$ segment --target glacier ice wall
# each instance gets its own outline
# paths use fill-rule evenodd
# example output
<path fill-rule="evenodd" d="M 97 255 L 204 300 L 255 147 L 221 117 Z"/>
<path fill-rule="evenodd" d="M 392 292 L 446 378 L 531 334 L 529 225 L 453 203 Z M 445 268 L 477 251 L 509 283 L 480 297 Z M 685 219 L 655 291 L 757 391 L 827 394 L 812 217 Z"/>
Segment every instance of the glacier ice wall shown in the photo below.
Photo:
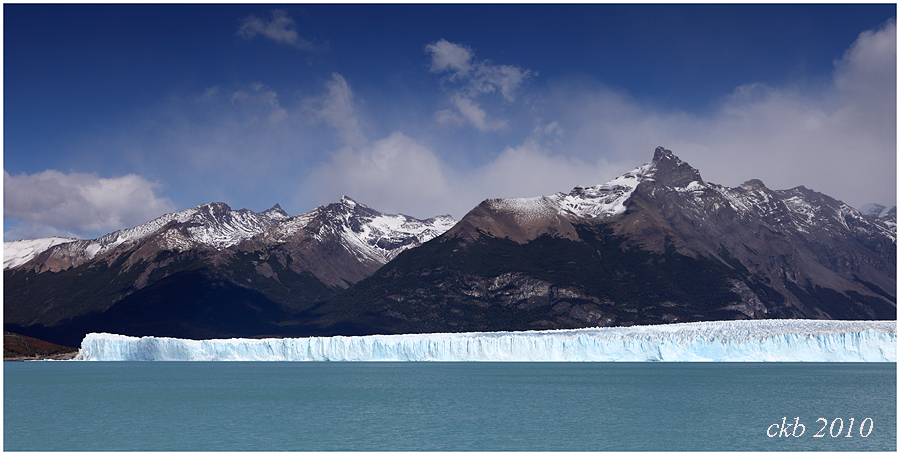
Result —
<path fill-rule="evenodd" d="M 451 333 L 293 338 L 192 340 L 156 337 L 134 337 L 92 332 L 84 338 L 77 360 L 122 361 L 156 360 L 161 361 L 730 361 L 896 362 L 897 321 L 758 320 L 705 322 L 644 326 L 518 332 Z"/>

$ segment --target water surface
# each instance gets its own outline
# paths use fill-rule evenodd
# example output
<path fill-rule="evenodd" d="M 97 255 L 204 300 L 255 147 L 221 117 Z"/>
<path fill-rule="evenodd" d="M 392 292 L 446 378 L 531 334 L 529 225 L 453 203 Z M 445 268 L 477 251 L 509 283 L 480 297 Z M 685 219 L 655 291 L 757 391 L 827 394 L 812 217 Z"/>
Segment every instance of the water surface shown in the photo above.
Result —
<path fill-rule="evenodd" d="M 399 451 L 613 451 L 752 450 L 896 451 L 896 363 L 624 363 L 198 362 L 5 362 L 4 367 L 4 450 L 77 451 L 120 450 L 210 451 L 325 451 L 330 450 Z M 797 416 L 805 431 L 780 432 L 782 421 L 793 424 Z M 832 434 L 844 426 L 834 438 L 826 425 L 824 437 L 813 437 L 823 425 L 819 418 L 827 419 Z M 860 423 L 870 418 L 863 430 L 868 436 L 860 435 Z"/>

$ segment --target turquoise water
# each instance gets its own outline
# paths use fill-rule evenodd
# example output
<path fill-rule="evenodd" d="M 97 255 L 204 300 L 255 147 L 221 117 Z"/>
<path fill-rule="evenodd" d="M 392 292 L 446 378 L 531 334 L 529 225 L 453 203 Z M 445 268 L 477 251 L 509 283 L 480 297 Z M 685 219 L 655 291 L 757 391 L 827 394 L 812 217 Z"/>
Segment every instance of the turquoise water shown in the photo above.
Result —
<path fill-rule="evenodd" d="M 125 450 L 184 451 L 323 451 L 334 450 L 397 451 L 612 451 L 753 450 L 896 451 L 896 364 L 792 363 L 504 363 L 68 362 L 5 362 L 4 367 L 4 451 L 74 451 Z M 806 427 L 802 435 L 792 427 L 778 436 L 782 421 L 793 424 L 796 417 Z"/>

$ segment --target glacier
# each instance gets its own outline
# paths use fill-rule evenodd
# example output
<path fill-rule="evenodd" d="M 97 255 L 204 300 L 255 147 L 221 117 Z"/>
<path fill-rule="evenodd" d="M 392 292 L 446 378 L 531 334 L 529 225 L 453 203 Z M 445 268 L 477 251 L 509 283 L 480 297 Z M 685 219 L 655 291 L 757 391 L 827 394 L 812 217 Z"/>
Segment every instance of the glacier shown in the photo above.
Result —
<path fill-rule="evenodd" d="M 90 333 L 84 338 L 76 360 L 93 361 L 640 361 L 762 362 L 767 361 L 803 362 L 896 362 L 897 321 L 765 320 L 743 320 L 686 323 L 662 325 L 514 332 L 481 332 L 291 338 L 194 340 L 162 337 L 135 337 L 103 333 Z"/>

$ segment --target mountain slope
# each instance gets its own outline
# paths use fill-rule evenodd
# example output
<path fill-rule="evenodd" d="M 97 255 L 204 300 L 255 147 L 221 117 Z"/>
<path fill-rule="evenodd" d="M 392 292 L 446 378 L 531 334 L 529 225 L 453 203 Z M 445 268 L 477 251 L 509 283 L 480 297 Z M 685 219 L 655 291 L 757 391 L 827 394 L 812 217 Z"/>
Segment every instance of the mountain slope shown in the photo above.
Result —
<path fill-rule="evenodd" d="M 333 295 L 374 272 L 401 251 L 412 248 L 446 231 L 455 221 L 446 216 L 421 221 L 402 215 L 386 215 L 345 197 L 341 201 L 291 218 L 278 206 L 261 213 L 231 209 L 223 203 L 207 204 L 158 218 L 146 224 L 92 240 L 80 240 L 53 246 L 25 263 L 4 271 L 4 322 L 8 329 L 56 342 L 72 343 L 90 331 L 113 331 L 135 335 L 162 334 L 187 337 L 238 336 L 284 332 L 278 325 L 293 314 Z"/>
<path fill-rule="evenodd" d="M 36 256 L 54 246 L 59 244 L 72 242 L 78 240 L 73 238 L 49 237 L 50 238 L 29 239 L 6 242 L 3 243 L 3 270 L 17 267 L 31 260 Z"/>
<path fill-rule="evenodd" d="M 494 330 L 511 330 L 754 318 L 889 319 L 896 318 L 896 231 L 825 195 L 802 187 L 774 192 L 755 179 L 733 189 L 705 182 L 696 170 L 660 146 L 649 163 L 605 184 L 539 198 L 495 199 L 482 202 L 439 239 L 404 254 L 347 291 L 305 312 L 308 330 L 319 334 Z"/>
<path fill-rule="evenodd" d="M 146 243 L 147 238 L 154 237 L 153 245 L 160 250 L 184 251 L 191 249 L 222 249 L 253 237 L 278 220 L 288 217 L 278 205 L 262 213 L 255 213 L 246 209 L 236 211 L 222 203 L 213 203 L 166 215 L 139 226 L 114 232 L 94 240 L 78 240 L 56 247 L 51 247 L 40 253 L 26 267 L 39 273 L 44 271 L 59 272 L 92 261 L 102 260 L 108 263 L 123 251 L 127 251 L 136 245 Z"/>

